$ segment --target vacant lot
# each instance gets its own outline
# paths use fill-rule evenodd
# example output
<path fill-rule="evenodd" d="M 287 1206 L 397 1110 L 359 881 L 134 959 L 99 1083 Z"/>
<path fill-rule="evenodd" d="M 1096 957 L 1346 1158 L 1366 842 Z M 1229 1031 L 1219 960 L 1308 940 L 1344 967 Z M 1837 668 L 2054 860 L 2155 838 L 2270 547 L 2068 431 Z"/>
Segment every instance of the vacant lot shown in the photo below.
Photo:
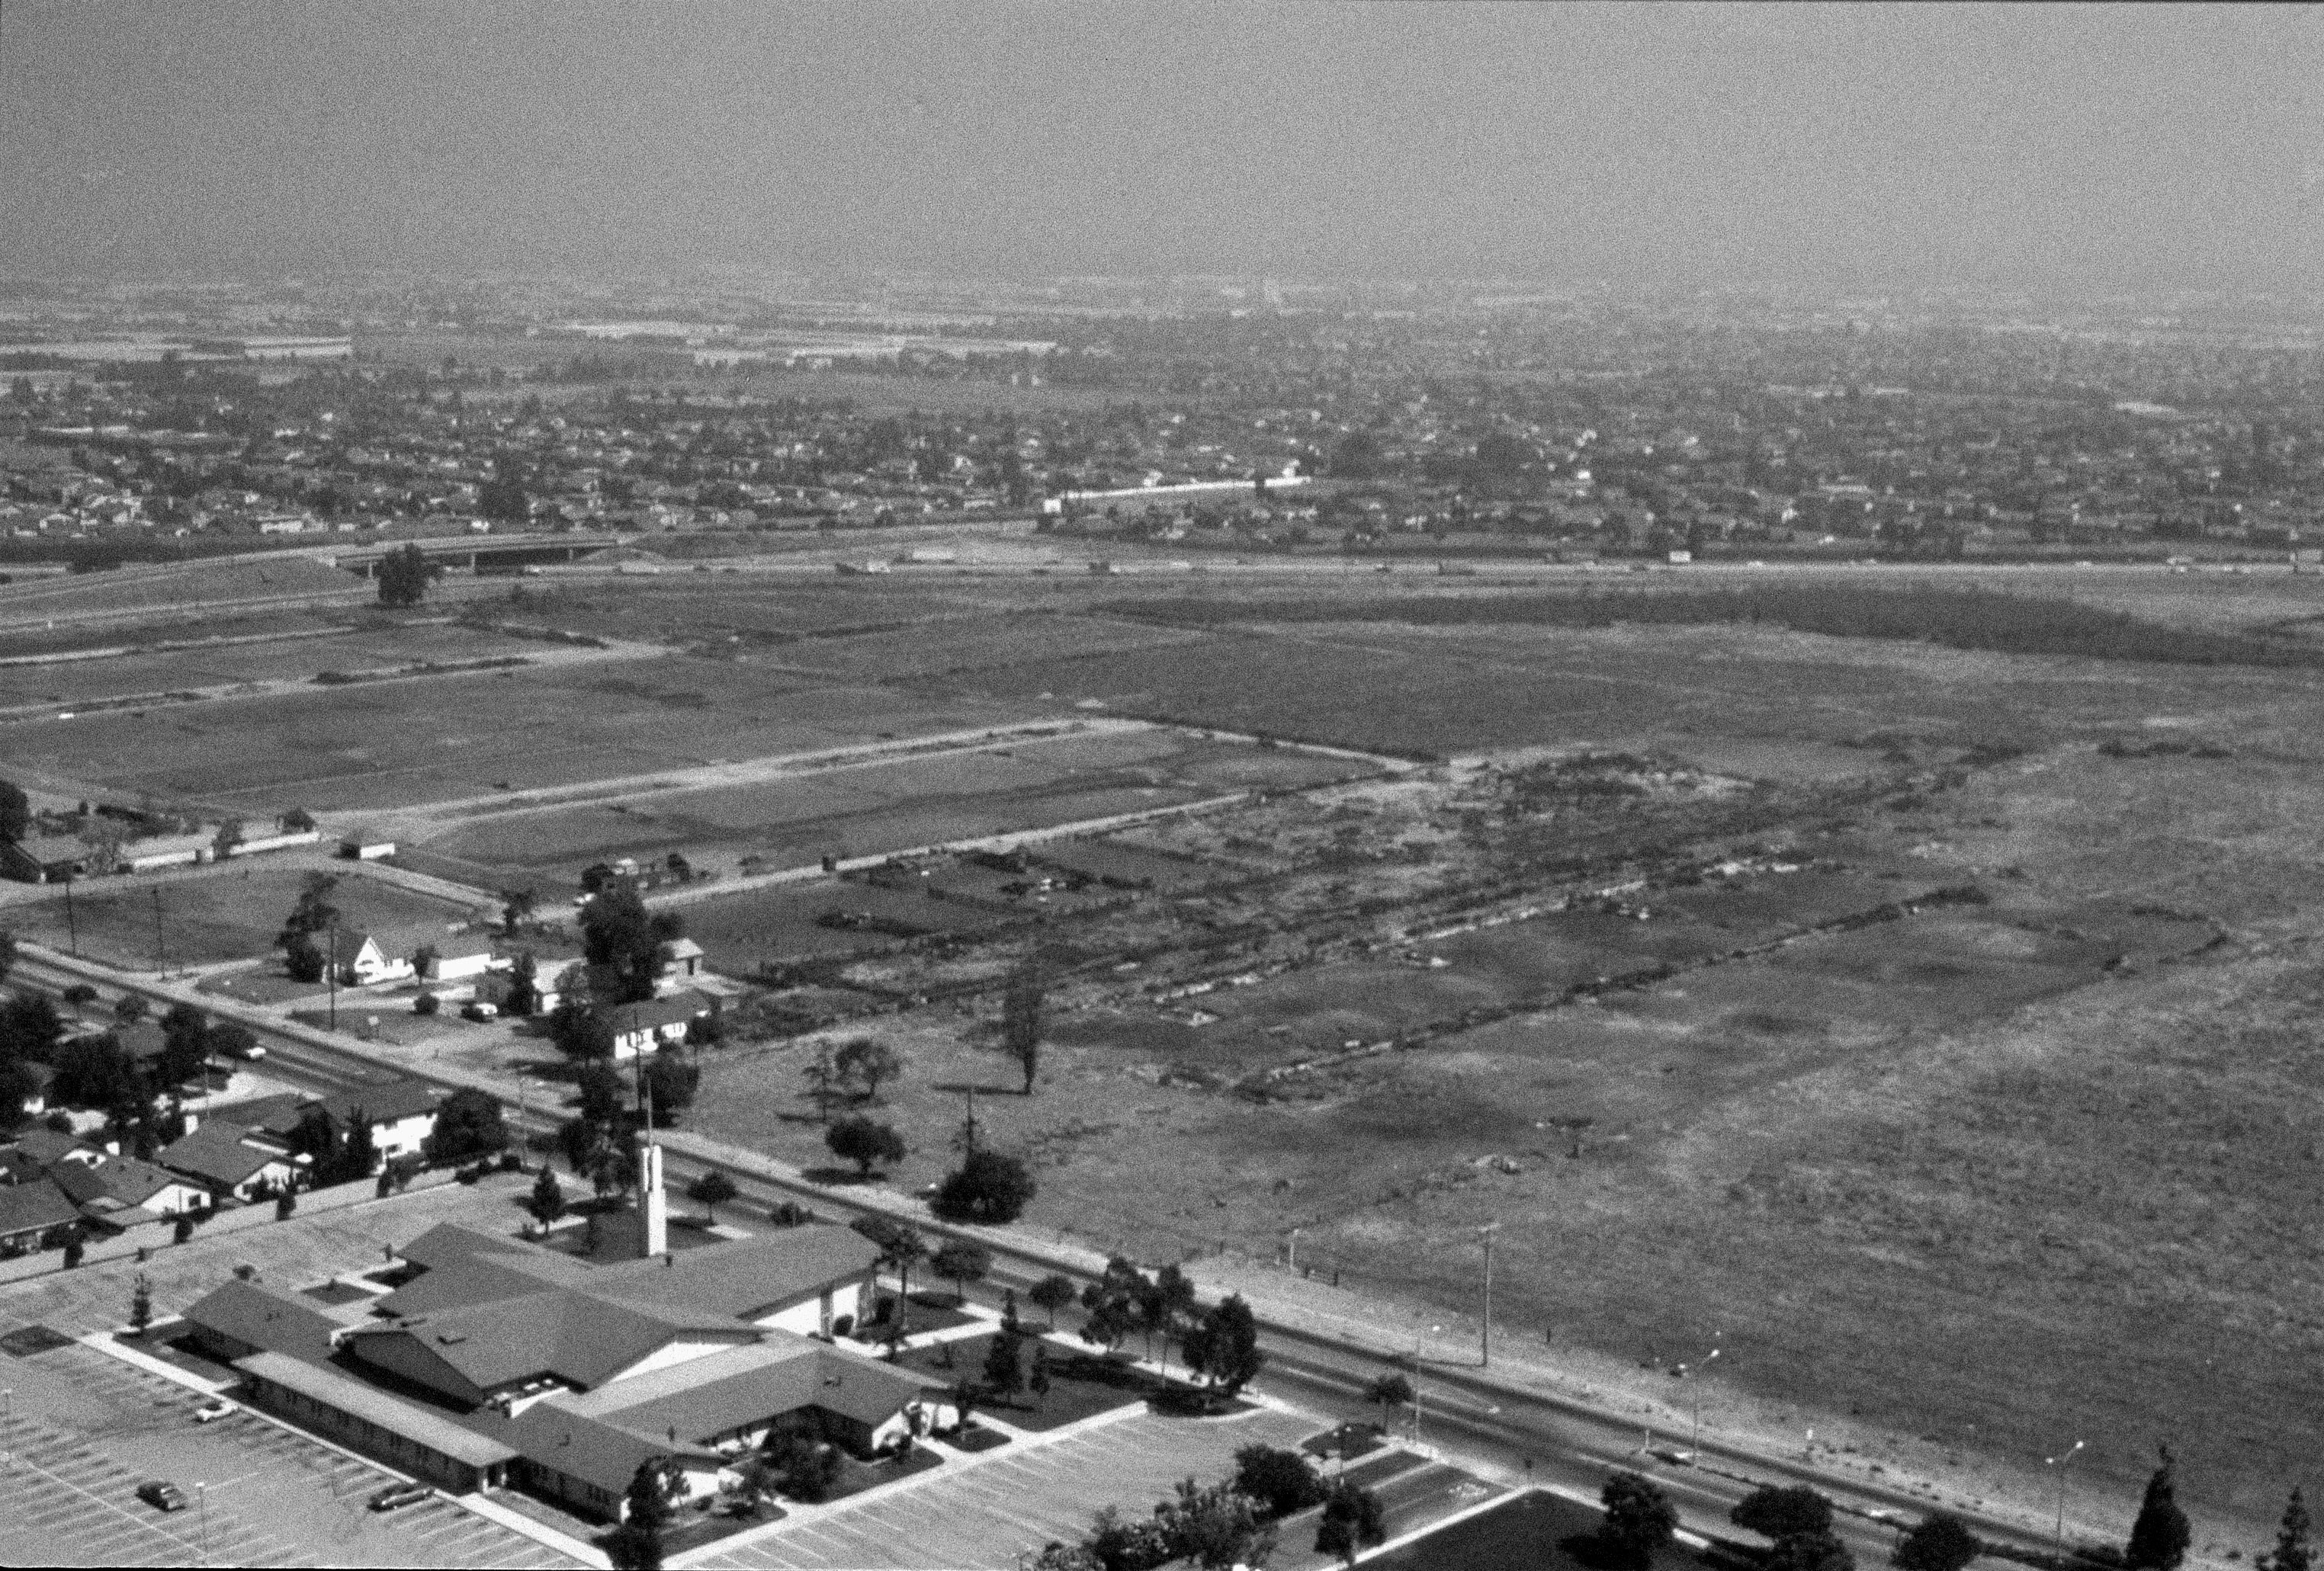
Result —
<path fill-rule="evenodd" d="M 1363 628 L 1346 645 L 1489 674 L 1511 703 L 1431 717 L 1446 741 L 1561 739 L 1533 694 L 1669 678 L 1665 703 L 1596 708 L 1590 740 L 1622 736 L 1677 752 L 1705 733 L 1943 759 L 1974 740 L 2030 749 L 1966 764 L 1957 787 L 1860 804 L 1816 836 L 1775 836 L 1766 850 L 1802 873 L 1642 892 L 1653 922 L 1606 917 L 1568 934 L 1528 922 L 1416 947 L 1422 967 L 1381 956 L 1154 1006 L 1127 981 L 1059 1016 L 1040 1094 L 979 1105 L 991 1137 L 1033 1153 L 1046 1176 L 1032 1219 L 1161 1259 L 1223 1241 L 1261 1253 L 1298 1225 L 1302 1260 L 1456 1315 L 1472 1307 L 1465 1228 L 1501 1219 L 1500 1302 L 1519 1331 L 1633 1360 L 1724 1339 L 1713 1406 L 1773 1437 L 1811 1423 L 1875 1456 L 1989 1493 L 2066 1431 L 2093 1436 L 2092 1485 L 2134 1495 L 2158 1436 L 2172 1438 L 2200 1521 L 2272 1520 L 2324 1415 L 2324 1276 L 2292 1235 L 2313 1203 L 2319 1072 L 2301 1043 L 2324 1023 L 2324 955 L 2313 948 L 2324 801 L 2314 784 L 2324 685 L 2308 675 L 1974 655 L 1726 629 L 1456 638 Z M 1967 883 L 1991 898 L 1825 934 L 1736 960 L 1273 1082 L 1264 1102 L 1224 1089 L 1246 1068 L 1408 1030 L 1414 1015 L 1510 995 L 1668 943 L 1676 963 L 1912 893 Z M 927 1085 L 1007 1081 L 1002 1062 L 935 1012 L 893 1027 L 913 1064 L 893 1109 L 916 1150 L 896 1181 L 914 1185 L 940 1171 L 958 1107 Z M 706 1103 L 726 1133 L 812 1155 L 789 1074 L 734 1069 Z M 1296 700 L 1218 673 L 1183 690 L 1253 706 Z M 1139 661 L 1138 685 L 1184 649 L 1097 658 Z"/>
<path fill-rule="evenodd" d="M 703 868 L 756 855 L 775 868 L 811 865 L 823 856 L 854 857 L 1145 811 L 1259 788 L 1286 788 L 1338 778 L 1362 766 L 1311 753 L 1210 740 L 1164 729 L 1037 738 L 986 748 L 781 776 L 760 784 L 718 786 L 558 808 L 481 814 L 423 842 L 429 856 L 499 875 L 571 877 L 590 862 L 617 855 L 659 858 L 676 850 Z"/>
<path fill-rule="evenodd" d="M 78 951 L 89 958 L 138 970 L 156 969 L 157 954 L 171 968 L 263 957 L 299 896 L 305 874 L 285 866 L 236 867 L 232 863 L 197 874 L 110 888 L 102 881 L 83 885 L 73 899 L 70 923 L 61 897 L 11 906 L 0 913 L 0 929 L 63 950 L 70 945 L 77 928 Z M 356 874 L 342 877 L 331 897 L 342 914 L 342 932 L 413 932 L 447 930 L 471 914 L 462 907 Z"/>
<path fill-rule="evenodd" d="M 877 688 L 813 684 L 742 666 L 680 659 L 646 660 L 318 688 L 290 694 L 92 715 L 11 730 L 16 760 L 55 776 L 215 803 L 247 811 L 302 805 L 315 811 L 378 808 L 649 773 L 654 770 L 1029 718 L 1046 707 L 924 700 Z"/>

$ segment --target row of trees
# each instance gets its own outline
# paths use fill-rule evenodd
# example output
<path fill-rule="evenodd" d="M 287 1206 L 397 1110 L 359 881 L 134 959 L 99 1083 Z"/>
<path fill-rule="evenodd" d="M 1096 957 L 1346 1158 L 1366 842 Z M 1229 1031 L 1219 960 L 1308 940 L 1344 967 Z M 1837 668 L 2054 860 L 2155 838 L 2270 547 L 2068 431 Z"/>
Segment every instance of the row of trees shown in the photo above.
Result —
<path fill-rule="evenodd" d="M 1326 1481 L 1299 1452 L 1254 1445 L 1238 1450 L 1231 1479 L 1205 1487 L 1188 1477 L 1144 1520 L 1130 1520 L 1111 1505 L 1096 1513 L 1090 1532 L 1076 1545 L 1051 1541 L 1032 1564 L 1040 1571 L 1145 1571 L 1181 1560 L 1214 1571 L 1238 1566 L 1264 1566 L 1277 1546 L 1281 1520 L 1320 1504 L 1323 1508 L 1313 1548 L 1352 1566 L 1361 1551 L 1386 1542 L 1385 1513 L 1373 1493 L 1344 1478 Z"/>

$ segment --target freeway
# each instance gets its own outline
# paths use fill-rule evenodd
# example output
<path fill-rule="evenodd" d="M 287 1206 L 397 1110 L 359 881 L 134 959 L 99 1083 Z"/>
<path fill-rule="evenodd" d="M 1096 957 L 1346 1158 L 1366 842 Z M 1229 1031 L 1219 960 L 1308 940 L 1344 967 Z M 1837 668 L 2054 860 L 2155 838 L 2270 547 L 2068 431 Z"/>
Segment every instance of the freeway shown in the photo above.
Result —
<path fill-rule="evenodd" d="M 1374 1418 L 1362 1391 L 1389 1367 L 1405 1367 L 1418 1387 L 1420 1435 L 1456 1462 L 1491 1475 L 1538 1483 L 1591 1501 L 1609 1473 L 1626 1469 L 1649 1473 L 1670 1492 L 1687 1528 L 1707 1537 L 1728 1535 L 1727 1511 L 1759 1484 L 1812 1484 L 1840 1508 L 1839 1530 L 1864 1565 L 1884 1564 L 1895 1543 L 1889 1520 L 1916 1520 L 1931 1502 L 1904 1491 L 1830 1474 L 1807 1463 L 1756 1453 L 1707 1433 L 1699 1440 L 1648 1436 L 1629 1417 L 1502 1379 L 1467 1363 L 1396 1357 L 1266 1316 L 1262 1306 L 1260 1343 L 1268 1358 L 1260 1388 L 1333 1419 Z M 817 1217 L 844 1222 L 897 1212 L 896 1196 L 882 1203 L 817 1186 L 750 1153 L 675 1134 L 665 1145 L 666 1170 L 678 1189 L 712 1168 L 727 1173 L 747 1203 L 801 1202 Z M 352 1043 L 342 1046 L 225 1000 L 200 997 L 203 1006 L 252 1024 L 267 1046 L 267 1071 L 319 1093 L 389 1076 L 417 1078 L 454 1088 L 475 1078 L 384 1063 Z M 991 1249 L 996 1266 L 981 1291 L 991 1302 L 1056 1272 L 1084 1282 L 1096 1274 L 1091 1256 L 1039 1245 L 1002 1229 L 955 1229 L 914 1216 L 923 1231 L 973 1236 Z M 135 993 L 165 1005 L 187 996 L 183 988 L 27 948 L 10 974 L 11 980 L 56 993 L 78 982 L 101 978 L 105 995 Z M 2017 1524 L 1954 1509 L 1980 1536 L 2018 1557 L 2049 1555 L 2051 1540 Z M 552 1133 L 563 1109 L 517 1104 L 508 1121 L 530 1138 Z"/>

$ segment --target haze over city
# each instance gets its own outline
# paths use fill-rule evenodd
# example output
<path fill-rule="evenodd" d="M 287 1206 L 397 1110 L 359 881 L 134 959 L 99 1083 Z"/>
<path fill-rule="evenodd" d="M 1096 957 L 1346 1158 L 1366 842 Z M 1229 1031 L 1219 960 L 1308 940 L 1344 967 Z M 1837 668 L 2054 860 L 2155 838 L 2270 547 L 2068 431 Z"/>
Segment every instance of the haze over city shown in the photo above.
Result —
<path fill-rule="evenodd" d="M 429 269 L 681 270 L 700 265 L 1041 274 L 1205 272 L 1614 278 L 1678 284 L 2314 289 L 2324 253 L 2324 21 L 2310 7 L 1060 5 L 455 4 L 129 5 L 12 0 L 0 22 L 0 269 L 31 272 Z"/>

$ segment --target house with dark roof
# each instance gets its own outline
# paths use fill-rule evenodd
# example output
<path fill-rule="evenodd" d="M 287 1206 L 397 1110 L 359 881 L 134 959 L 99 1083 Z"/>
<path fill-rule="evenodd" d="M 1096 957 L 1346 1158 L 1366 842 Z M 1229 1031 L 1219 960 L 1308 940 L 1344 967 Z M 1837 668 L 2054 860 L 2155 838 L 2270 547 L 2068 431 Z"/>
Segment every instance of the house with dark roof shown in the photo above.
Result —
<path fill-rule="evenodd" d="M 188 1177 L 139 1159 L 106 1153 L 101 1161 L 91 1164 L 71 1160 L 58 1162 L 50 1171 L 51 1180 L 78 1204 L 83 1217 L 113 1229 L 122 1230 L 205 1208 L 211 1203 L 208 1190 Z"/>
<path fill-rule="evenodd" d="M 157 1164 L 200 1182 L 214 1199 L 248 1202 L 263 1194 L 282 1192 L 304 1181 L 312 1161 L 307 1154 L 292 1155 L 281 1146 L 238 1125 L 213 1118 L 155 1153 Z"/>
<path fill-rule="evenodd" d="M 30 1181 L 0 1186 L 0 1257 L 24 1254 L 41 1246 L 44 1237 L 58 1229 L 68 1227 L 82 1219 L 79 1206 L 51 1180 L 43 1175 Z"/>
<path fill-rule="evenodd" d="M 716 1000 L 697 990 L 689 988 L 664 997 L 607 1007 L 601 1014 L 611 1033 L 616 1061 L 631 1059 L 669 1043 L 685 1042 L 695 1023 L 716 1013 Z"/>

